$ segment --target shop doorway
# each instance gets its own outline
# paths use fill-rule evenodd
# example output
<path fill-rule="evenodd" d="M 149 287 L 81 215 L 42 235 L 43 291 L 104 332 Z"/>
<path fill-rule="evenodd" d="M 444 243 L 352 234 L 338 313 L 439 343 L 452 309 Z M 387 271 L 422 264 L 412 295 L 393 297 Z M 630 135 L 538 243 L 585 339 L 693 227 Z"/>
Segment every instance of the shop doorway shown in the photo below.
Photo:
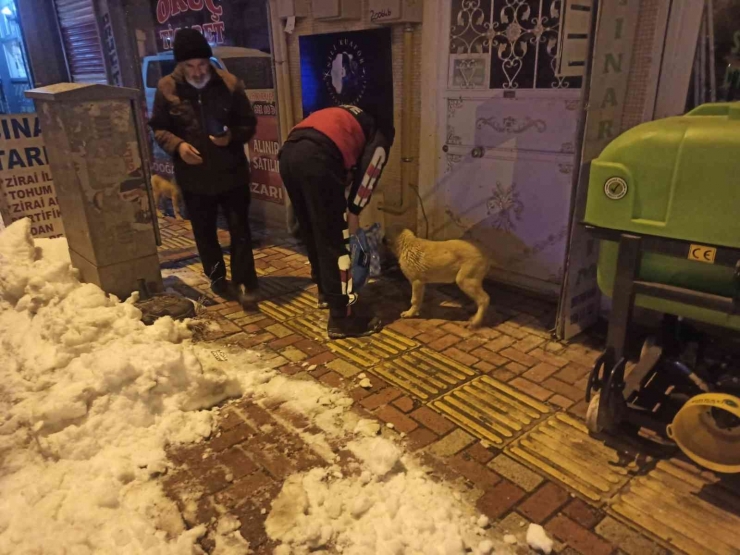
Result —
<path fill-rule="evenodd" d="M 440 112 L 438 133 L 441 146 L 438 184 L 432 208 L 440 225 L 430 230 L 430 239 L 467 238 L 488 246 L 497 263 L 492 274 L 498 280 L 556 299 L 563 279 L 575 154 L 577 149 L 576 134 L 579 119 L 582 76 L 561 76 L 557 66 L 562 29 L 562 2 L 555 0 L 505 2 L 501 0 L 446 0 L 441 3 L 446 32 L 440 47 L 444 49 L 444 70 L 440 72 Z M 590 3 L 583 2 L 583 10 L 590 10 Z"/>

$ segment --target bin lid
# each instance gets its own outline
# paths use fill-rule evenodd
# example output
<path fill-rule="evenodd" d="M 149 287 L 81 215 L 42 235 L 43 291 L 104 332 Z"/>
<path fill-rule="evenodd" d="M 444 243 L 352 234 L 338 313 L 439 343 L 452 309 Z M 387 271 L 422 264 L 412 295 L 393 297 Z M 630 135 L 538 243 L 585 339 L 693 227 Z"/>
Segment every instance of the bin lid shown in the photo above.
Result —
<path fill-rule="evenodd" d="M 705 104 L 685 115 L 648 122 L 627 131 L 610 143 L 591 165 L 585 222 L 600 227 L 736 248 L 740 247 L 740 108 L 740 102 Z"/>

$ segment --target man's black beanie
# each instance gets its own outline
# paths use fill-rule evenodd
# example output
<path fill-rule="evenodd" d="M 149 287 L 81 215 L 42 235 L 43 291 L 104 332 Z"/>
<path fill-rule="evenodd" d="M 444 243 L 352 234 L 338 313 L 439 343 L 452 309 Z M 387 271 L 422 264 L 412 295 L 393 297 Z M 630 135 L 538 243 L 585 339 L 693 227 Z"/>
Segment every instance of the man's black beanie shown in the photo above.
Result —
<path fill-rule="evenodd" d="M 212 49 L 203 35 L 195 29 L 186 28 L 178 31 L 175 36 L 174 47 L 174 53 L 175 61 L 179 63 L 189 60 L 196 59 L 210 59 L 212 56 Z"/>

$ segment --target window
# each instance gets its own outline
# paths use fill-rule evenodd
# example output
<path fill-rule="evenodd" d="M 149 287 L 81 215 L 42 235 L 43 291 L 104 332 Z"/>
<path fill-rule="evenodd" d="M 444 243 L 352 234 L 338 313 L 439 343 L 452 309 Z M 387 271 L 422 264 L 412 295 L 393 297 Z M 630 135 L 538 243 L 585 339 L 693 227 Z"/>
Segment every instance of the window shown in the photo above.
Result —
<path fill-rule="evenodd" d="M 235 57 L 233 58 L 227 58 L 223 60 L 226 70 L 238 77 L 243 81 L 247 90 L 272 89 L 273 85 L 272 59 L 269 57 Z"/>
<path fill-rule="evenodd" d="M 31 88 L 27 59 L 16 7 L 14 0 L 0 0 L 0 113 L 6 114 L 13 113 L 34 112 L 33 102 L 25 97 L 24 92 Z"/>
<path fill-rule="evenodd" d="M 546 89 L 581 88 L 583 78 L 576 72 L 572 74 L 558 74 L 558 46 L 560 41 L 562 0 L 452 0 L 450 39 L 450 87 L 466 89 Z"/>
<path fill-rule="evenodd" d="M 160 79 L 172 73 L 177 65 L 174 59 L 165 59 L 159 60 L 153 59 L 155 60 L 150 60 L 147 66 L 146 81 L 146 87 L 152 89 L 156 88 Z"/>

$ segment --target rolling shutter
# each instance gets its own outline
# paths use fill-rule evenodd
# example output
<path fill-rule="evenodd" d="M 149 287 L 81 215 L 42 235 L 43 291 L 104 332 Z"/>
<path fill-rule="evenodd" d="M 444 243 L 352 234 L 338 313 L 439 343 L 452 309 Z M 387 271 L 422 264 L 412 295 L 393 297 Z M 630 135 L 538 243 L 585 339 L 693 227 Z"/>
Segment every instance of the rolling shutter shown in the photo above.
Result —
<path fill-rule="evenodd" d="M 54 0 L 70 76 L 73 82 L 107 84 L 108 80 L 105 66 L 104 55 L 97 23 L 95 8 L 92 0 Z"/>

